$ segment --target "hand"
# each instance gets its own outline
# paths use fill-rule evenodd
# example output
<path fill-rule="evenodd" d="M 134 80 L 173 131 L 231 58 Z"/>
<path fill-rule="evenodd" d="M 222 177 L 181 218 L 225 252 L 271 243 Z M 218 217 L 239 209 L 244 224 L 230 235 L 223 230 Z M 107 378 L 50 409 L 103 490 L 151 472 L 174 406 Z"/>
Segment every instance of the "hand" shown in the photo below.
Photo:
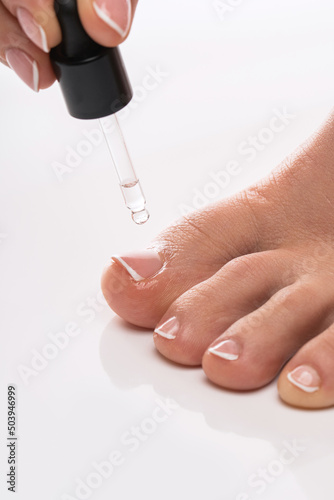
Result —
<path fill-rule="evenodd" d="M 55 81 L 55 77 L 48 53 L 51 48 L 59 44 L 61 40 L 61 30 L 53 8 L 54 0 L 0 0 L 0 61 L 14 70 L 20 78 L 36 92 L 49 87 Z M 138 0 L 77 0 L 80 18 L 87 33 L 97 42 L 105 46 L 116 46 L 126 39 L 130 29 Z"/>

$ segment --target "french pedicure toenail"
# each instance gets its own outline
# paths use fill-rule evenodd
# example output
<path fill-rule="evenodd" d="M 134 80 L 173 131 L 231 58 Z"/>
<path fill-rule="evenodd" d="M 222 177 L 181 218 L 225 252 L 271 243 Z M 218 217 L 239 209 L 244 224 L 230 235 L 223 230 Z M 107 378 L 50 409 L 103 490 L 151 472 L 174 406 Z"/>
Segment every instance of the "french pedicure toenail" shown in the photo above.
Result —
<path fill-rule="evenodd" d="M 319 375 L 316 370 L 309 366 L 305 365 L 300 365 L 292 371 L 288 373 L 287 377 L 290 382 L 299 388 L 306 392 L 311 393 L 316 391 L 319 389 L 321 380 Z"/>
<path fill-rule="evenodd" d="M 127 255 L 121 256 L 116 255 L 112 256 L 112 260 L 116 261 L 124 267 L 135 281 L 140 281 L 150 277 L 157 273 L 162 267 L 162 262 L 160 257 L 158 253 L 153 250 L 145 250 L 140 252 L 128 253 Z"/>
<path fill-rule="evenodd" d="M 39 73 L 38 66 L 37 62 L 20 49 L 14 48 L 9 48 L 5 54 L 6 60 L 11 69 L 33 90 L 37 93 L 39 90 Z"/>
<path fill-rule="evenodd" d="M 235 340 L 229 339 L 227 339 L 222 341 L 216 345 L 208 349 L 209 352 L 217 356 L 227 360 L 234 360 L 238 359 L 239 356 L 241 351 L 239 344 L 237 344 Z"/>
<path fill-rule="evenodd" d="M 131 17 L 131 0 L 96 0 L 92 3 L 97 16 L 118 33 L 124 38 L 127 33 L 129 29 Z"/>
<path fill-rule="evenodd" d="M 47 53 L 49 52 L 48 44 L 46 34 L 44 30 L 35 20 L 32 14 L 24 8 L 20 7 L 17 10 L 17 17 L 20 24 L 23 30 L 30 40 L 42 50 Z"/>
<path fill-rule="evenodd" d="M 160 326 L 154 330 L 154 332 L 167 339 L 175 339 L 177 333 L 179 329 L 179 324 L 177 319 L 174 315 L 174 317 L 172 317 L 166 321 Z"/>

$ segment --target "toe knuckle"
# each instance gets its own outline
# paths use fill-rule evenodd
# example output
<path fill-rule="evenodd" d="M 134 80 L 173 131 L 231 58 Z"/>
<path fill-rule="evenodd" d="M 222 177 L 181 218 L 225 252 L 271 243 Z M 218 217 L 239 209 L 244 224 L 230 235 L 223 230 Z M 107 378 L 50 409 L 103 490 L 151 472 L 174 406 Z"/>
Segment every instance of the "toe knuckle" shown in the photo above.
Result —
<path fill-rule="evenodd" d="M 230 261 L 224 266 L 224 270 L 232 275 L 236 279 L 245 279 L 250 278 L 258 274 L 260 270 L 264 269 L 264 264 L 263 260 L 259 255 L 255 254 L 245 255 L 236 258 Z"/>
<path fill-rule="evenodd" d="M 302 313 L 306 311 L 306 308 L 320 307 L 323 308 L 325 304 L 325 302 L 321 305 L 322 300 L 321 299 L 322 295 L 321 292 L 314 283 L 308 282 L 300 282 L 289 286 L 279 293 L 276 302 L 282 309 L 290 312 L 294 312 L 299 311 Z"/>

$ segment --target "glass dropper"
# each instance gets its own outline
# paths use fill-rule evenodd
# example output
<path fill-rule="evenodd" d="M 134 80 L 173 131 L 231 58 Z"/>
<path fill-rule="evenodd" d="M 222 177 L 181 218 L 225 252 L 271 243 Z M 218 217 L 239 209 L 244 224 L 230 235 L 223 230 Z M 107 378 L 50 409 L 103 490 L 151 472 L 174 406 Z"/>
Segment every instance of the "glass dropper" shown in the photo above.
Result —
<path fill-rule="evenodd" d="M 105 126 L 103 119 L 99 119 L 100 126 L 107 143 L 108 147 L 117 175 L 126 206 L 131 212 L 132 218 L 136 224 L 144 224 L 149 218 L 149 213 L 146 207 L 146 201 L 138 178 L 135 172 L 117 117 L 115 112 L 108 119 L 108 126 Z"/>

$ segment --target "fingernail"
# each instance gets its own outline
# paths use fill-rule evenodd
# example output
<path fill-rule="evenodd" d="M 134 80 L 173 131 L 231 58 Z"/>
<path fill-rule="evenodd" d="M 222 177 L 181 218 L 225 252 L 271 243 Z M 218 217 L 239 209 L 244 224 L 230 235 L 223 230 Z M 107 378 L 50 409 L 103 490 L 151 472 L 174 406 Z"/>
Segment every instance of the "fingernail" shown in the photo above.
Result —
<path fill-rule="evenodd" d="M 39 72 L 37 62 L 29 56 L 24 52 L 19 49 L 13 48 L 7 50 L 5 54 L 6 60 L 8 64 L 11 68 L 30 88 L 36 92 L 40 91 L 39 90 Z"/>
<path fill-rule="evenodd" d="M 296 368 L 291 372 L 288 373 L 287 377 L 290 382 L 304 391 L 310 393 L 317 391 L 319 389 L 321 380 L 319 375 L 317 371 L 311 367 L 306 365 L 301 365 Z"/>
<path fill-rule="evenodd" d="M 23 30 L 30 40 L 41 49 L 48 54 L 49 51 L 46 34 L 44 30 L 35 20 L 32 14 L 24 8 L 20 7 L 17 10 L 17 17 L 20 24 Z"/>
<path fill-rule="evenodd" d="M 128 31 L 130 23 L 131 17 L 131 0 L 94 0 L 93 5 L 94 9 L 99 18 L 103 20 L 106 24 L 112 28 L 124 38 Z"/>
<path fill-rule="evenodd" d="M 162 267 L 162 262 L 158 253 L 153 250 L 143 250 L 145 251 L 136 252 L 121 256 L 114 255 L 112 258 L 114 261 L 118 262 L 125 268 L 135 281 L 140 281 L 144 279 L 148 278 L 152 276 L 159 271 Z"/>
<path fill-rule="evenodd" d="M 239 344 L 236 343 L 236 341 L 229 339 L 222 341 L 216 345 L 208 349 L 208 351 L 217 356 L 227 360 L 237 360 L 241 351 Z"/>
<path fill-rule="evenodd" d="M 159 327 L 154 330 L 154 332 L 167 339 L 172 339 L 176 338 L 176 333 L 178 332 L 179 328 L 179 324 L 177 318 L 173 316 L 165 322 Z"/>

